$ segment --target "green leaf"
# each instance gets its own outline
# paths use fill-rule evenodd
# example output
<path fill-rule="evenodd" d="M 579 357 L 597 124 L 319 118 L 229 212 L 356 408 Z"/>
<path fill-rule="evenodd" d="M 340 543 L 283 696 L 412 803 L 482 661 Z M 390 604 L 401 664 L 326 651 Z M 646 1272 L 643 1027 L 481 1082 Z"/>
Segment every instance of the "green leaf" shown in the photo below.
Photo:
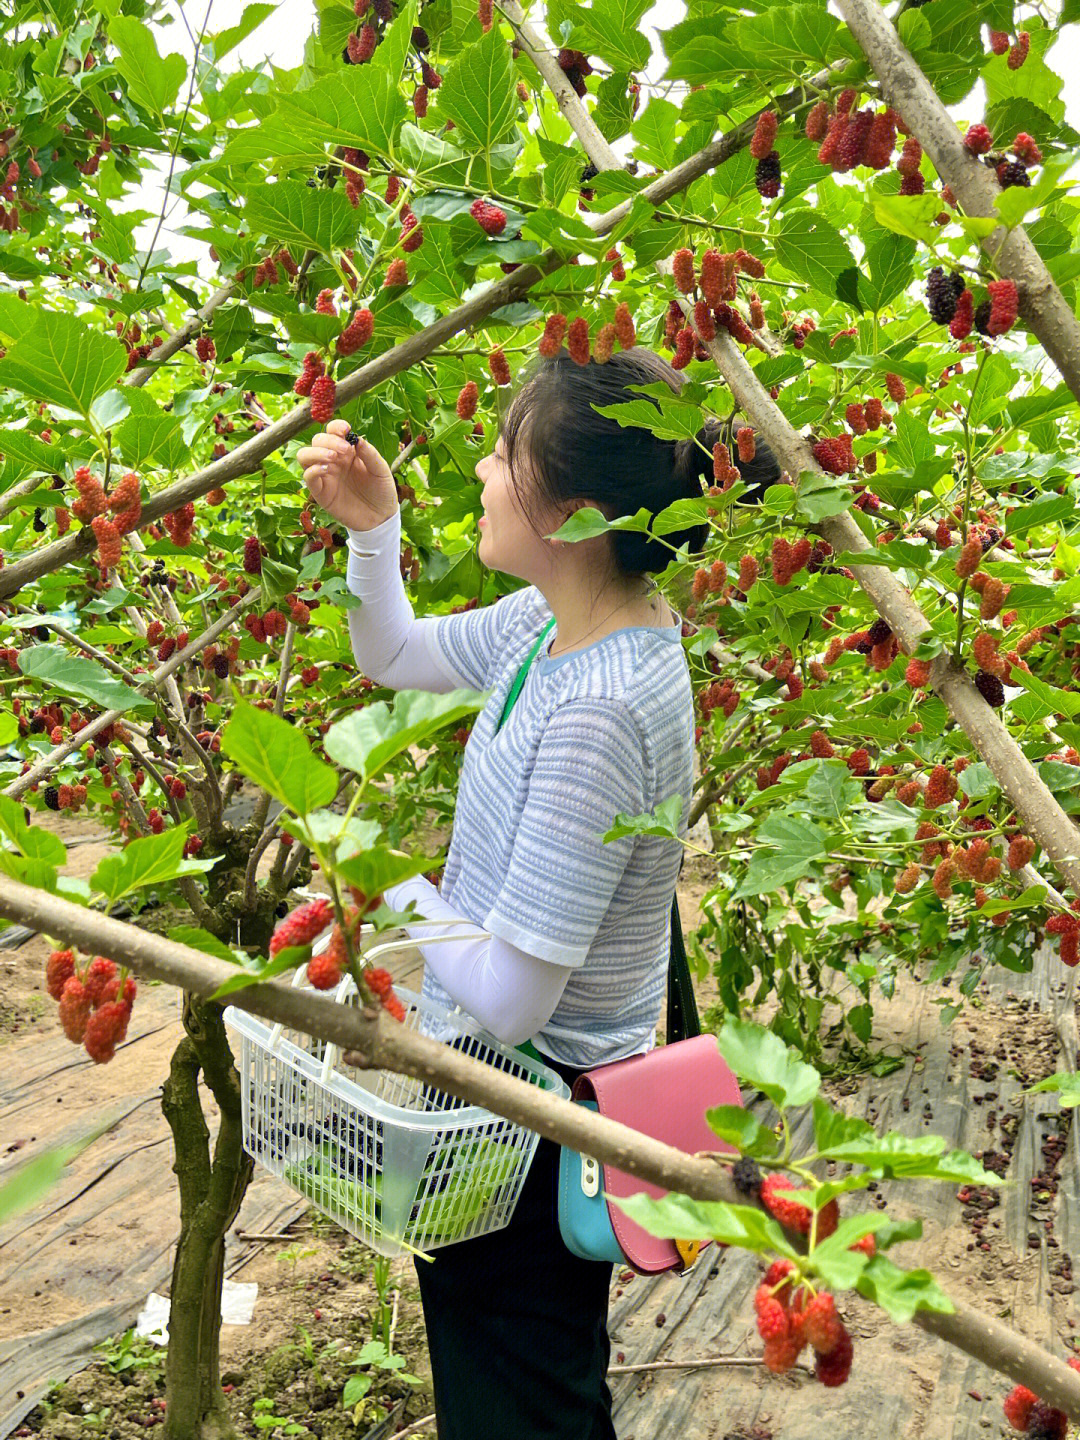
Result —
<path fill-rule="evenodd" d="M 994 204 L 1003 223 L 1010 228 L 1020 224 L 1028 213 L 1043 207 L 1054 193 L 1066 171 L 1075 163 L 1075 156 L 1069 155 L 1046 161 L 1038 177 L 1030 187 L 1012 186 L 1002 191 L 995 197 Z"/>
<path fill-rule="evenodd" d="M 644 162 L 660 168 L 671 168 L 675 152 L 677 127 L 680 119 L 680 109 L 669 101 L 658 97 L 650 100 L 648 105 L 632 126 L 631 132 L 636 143 L 635 154 L 640 154 Z"/>
<path fill-rule="evenodd" d="M 658 1200 L 644 1194 L 638 1194 L 622 1199 L 603 1191 L 604 1196 L 650 1234 L 664 1238 L 712 1239 L 718 1243 L 735 1245 L 756 1252 L 775 1252 L 795 1260 L 796 1254 L 776 1221 L 755 1207 L 700 1201 L 672 1192 Z"/>
<path fill-rule="evenodd" d="M 234 26 L 216 33 L 210 39 L 214 60 L 219 61 L 277 10 L 277 5 L 272 3 L 253 3 L 245 6 L 239 22 Z"/>
<path fill-rule="evenodd" d="M 916 1310 L 924 1309 L 953 1314 L 956 1308 L 926 1269 L 904 1270 L 882 1255 L 876 1254 L 862 1272 L 855 1285 L 858 1292 L 881 1307 L 896 1324 L 909 1322 Z"/>
<path fill-rule="evenodd" d="M 1028 1088 L 1025 1093 L 1057 1093 L 1060 1098 L 1060 1103 L 1063 1108 L 1072 1108 L 1080 1104 L 1080 1072 L 1057 1072 Z"/>
<path fill-rule="evenodd" d="M 392 155 L 395 137 L 406 117 L 406 102 L 398 87 L 386 70 L 370 65 L 347 66 L 335 72 L 333 85 L 320 82 L 310 88 L 280 95 L 277 113 L 257 128 L 269 134 L 275 149 L 287 135 L 289 150 L 304 146 L 300 154 L 309 155 L 313 144 L 319 152 L 324 145 L 344 145 L 387 156 Z M 267 131 L 268 122 L 276 122 L 277 130 Z M 231 142 L 224 159 L 232 159 Z"/>
<path fill-rule="evenodd" d="M 1001 1179 L 986 1169 L 970 1155 L 958 1150 L 942 1154 L 945 1142 L 941 1135 L 905 1136 L 893 1130 L 873 1141 L 858 1138 L 833 1144 L 820 1152 L 830 1158 L 864 1166 L 888 1177 L 917 1177 L 975 1183 L 983 1185 L 1001 1185 Z"/>
<path fill-rule="evenodd" d="M 175 826 L 159 834 L 133 839 L 119 854 L 109 855 L 101 860 L 89 880 L 92 889 L 105 895 L 110 905 L 120 898 L 148 886 L 159 885 L 187 875 L 204 873 L 218 863 L 216 858 L 204 860 L 183 857 L 183 849 L 188 837 L 188 827 Z"/>
<path fill-rule="evenodd" d="M 845 269 L 853 268 L 855 263 L 850 250 L 838 231 L 816 211 L 796 210 L 785 214 L 774 240 L 777 256 L 784 268 L 797 278 L 804 281 L 824 296 L 835 299 L 837 279 Z"/>
<path fill-rule="evenodd" d="M 916 247 L 912 239 L 887 231 L 873 243 L 866 254 L 865 267 L 859 270 L 857 283 L 858 297 L 865 310 L 879 311 L 904 291 L 911 282 Z M 919 14 L 915 11 L 906 13 Z"/>
<path fill-rule="evenodd" d="M 932 193 L 915 196 L 875 196 L 873 203 L 875 218 L 878 224 L 896 233 L 935 247 L 940 242 L 939 229 L 933 222 L 941 207 L 940 197 Z"/>
<path fill-rule="evenodd" d="M 843 513 L 853 505 L 854 497 L 850 485 L 837 485 L 837 478 L 816 472 L 806 471 L 800 476 L 796 499 L 796 509 L 812 523 Z"/>
<path fill-rule="evenodd" d="M 370 63 L 385 70 L 390 76 L 395 86 L 399 84 L 408 61 L 412 40 L 412 30 L 417 22 L 417 0 L 407 0 L 397 11 L 392 22 L 384 28 L 381 38 Z"/>
<path fill-rule="evenodd" d="M 702 413 L 699 407 L 681 403 L 673 395 L 668 401 L 659 400 L 654 404 L 651 400 L 643 399 L 603 406 L 597 405 L 592 407 L 599 415 L 616 420 L 620 427 L 643 427 L 662 440 L 676 440 L 694 437 L 702 426 Z"/>
<path fill-rule="evenodd" d="M 616 70 L 636 71 L 644 68 L 649 61 L 651 50 L 648 37 L 641 32 L 639 21 L 649 7 L 652 0 L 594 0 L 588 10 L 582 6 L 577 8 L 579 19 L 566 43 L 571 47 L 600 57 Z"/>
<path fill-rule="evenodd" d="M 754 1115 L 742 1107 L 735 1105 L 723 1105 L 706 1109 L 706 1122 L 721 1140 L 734 1147 L 744 1156 L 773 1158 L 779 1151 L 779 1138 Z"/>
<path fill-rule="evenodd" d="M 341 189 L 312 188 L 302 181 L 282 180 L 274 184 L 262 183 L 252 188 L 246 196 L 244 214 L 250 229 L 265 235 L 276 244 L 314 249 L 326 256 L 353 244 L 356 238 L 358 226 L 357 213 Z"/>
<path fill-rule="evenodd" d="M 39 860 L 50 866 L 63 866 L 67 857 L 67 851 L 60 839 L 38 825 L 29 825 L 24 817 L 22 805 L 10 797 L 0 795 L 0 834 L 8 838 L 22 855 L 32 860 Z"/>
<path fill-rule="evenodd" d="M 238 954 L 230 949 L 217 937 L 200 927 L 187 925 L 171 927 L 167 933 L 171 940 L 232 964 L 238 963 Z"/>
<path fill-rule="evenodd" d="M 0 389 L 11 388 L 38 402 L 53 403 L 88 420 L 95 399 L 112 388 L 126 369 L 127 351 L 115 336 L 104 336 L 75 316 L 28 305 L 34 316 L 33 326 L 8 349 L 5 358 L 0 361 Z"/>
<path fill-rule="evenodd" d="M 306 737 L 283 719 L 259 709 L 238 697 L 232 714 L 222 734 L 221 749 L 241 771 L 298 815 L 302 816 L 327 805 L 337 792 L 338 780 L 333 768 L 312 754 Z"/>
<path fill-rule="evenodd" d="M 1068 493 L 1061 495 L 1051 493 L 1039 496 L 1030 503 L 1019 506 L 1007 515 L 1005 523 L 1006 533 L 1012 535 L 1024 533 L 1038 526 L 1050 524 L 1070 518 L 1075 510 L 1075 502 Z"/>
<path fill-rule="evenodd" d="M 717 1037 L 718 1048 L 723 1058 L 739 1079 L 761 1091 L 780 1108 L 809 1104 L 819 1092 L 820 1077 L 817 1071 L 799 1059 L 776 1034 L 762 1026 L 741 1020 L 729 1014 L 725 1018 Z"/>
<path fill-rule="evenodd" d="M 817 1095 L 813 1102 L 813 1118 L 816 1149 L 823 1154 L 828 1153 L 830 1146 L 859 1140 L 868 1141 L 877 1134 L 869 1123 L 857 1116 L 848 1116 L 837 1110 L 823 1098 Z"/>
<path fill-rule="evenodd" d="M 1080 713 L 1080 694 L 1065 691 L 1052 686 L 1034 675 L 1014 667 L 1012 671 L 1013 680 L 1035 695 L 1047 705 L 1052 713 L 1058 713 L 1074 720 Z"/>
<path fill-rule="evenodd" d="M 338 862 L 336 873 L 348 883 L 357 886 L 368 898 L 383 894 L 389 889 L 416 875 L 430 871 L 439 863 L 437 856 L 411 855 L 384 847 L 375 847 Z"/>
<path fill-rule="evenodd" d="M 735 893 L 735 898 L 770 892 L 807 873 L 814 862 L 828 854 L 829 838 L 827 833 L 811 821 L 785 814 L 773 814 L 756 831 L 756 837 L 762 844 L 780 846 L 777 854 L 754 853 L 746 876 Z"/>
<path fill-rule="evenodd" d="M 757 84 L 763 87 L 804 75 L 809 67 L 814 70 L 822 68 L 840 52 L 836 39 L 841 23 L 822 6 L 804 4 L 773 6 L 752 17 L 735 21 L 730 27 L 731 36 L 739 50 L 754 60 L 751 73 Z"/>
<path fill-rule="evenodd" d="M 676 51 L 671 57 L 663 80 L 685 80 L 692 85 L 713 83 L 736 78 L 753 71 L 757 57 L 751 58 L 740 50 L 729 34 L 699 36 Z"/>
<path fill-rule="evenodd" d="M 108 22 L 108 34 L 120 53 L 110 61 L 126 82 L 126 95 L 133 102 L 161 120 L 175 105 L 182 85 L 188 74 L 188 61 L 184 55 L 174 51 L 162 59 L 157 39 L 148 26 L 132 16 L 115 14 Z"/>
<path fill-rule="evenodd" d="M 118 1122 L 118 1117 L 113 1117 L 98 1124 L 75 1142 L 65 1145 L 55 1145 L 24 1164 L 0 1186 L 0 1225 L 43 1198 L 61 1178 L 64 1168 L 86 1148 Z"/>
<path fill-rule="evenodd" d="M 845 762 L 837 760 L 826 760 L 821 762 L 807 782 L 805 794 L 810 813 L 820 818 L 834 820 L 854 809 L 863 796 L 862 786 L 853 776 Z"/>
<path fill-rule="evenodd" d="M 446 727 L 482 709 L 486 698 L 482 692 L 461 688 L 445 694 L 403 689 L 395 694 L 392 708 L 382 701 L 358 709 L 331 727 L 324 738 L 324 748 L 331 759 L 361 775 L 366 781 L 383 771 L 390 761 L 414 744 L 422 745 Z"/>
<path fill-rule="evenodd" d="M 155 702 L 128 686 L 98 662 L 83 656 L 70 656 L 60 645 L 40 644 L 32 648 L 19 650 L 18 663 L 22 673 L 67 696 L 73 695 L 93 702 L 105 710 L 154 709 Z"/>
<path fill-rule="evenodd" d="M 469 47 L 448 66 L 438 93 L 438 105 L 440 116 L 454 120 L 463 147 L 486 154 L 515 127 L 518 105 L 509 48 L 495 25 L 478 41 Z"/>
<path fill-rule="evenodd" d="M 238 969 L 237 973 L 221 983 L 209 998 L 213 1000 L 219 1000 L 257 983 L 262 983 L 306 963 L 310 954 L 310 946 L 291 946 L 278 951 L 273 958 L 262 963 L 262 956 L 254 968 Z"/>

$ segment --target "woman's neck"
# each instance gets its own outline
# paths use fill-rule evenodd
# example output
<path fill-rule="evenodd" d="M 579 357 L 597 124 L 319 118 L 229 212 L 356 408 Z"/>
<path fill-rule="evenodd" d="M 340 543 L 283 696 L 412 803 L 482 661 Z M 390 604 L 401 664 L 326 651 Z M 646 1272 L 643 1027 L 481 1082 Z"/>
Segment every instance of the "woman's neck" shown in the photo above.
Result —
<path fill-rule="evenodd" d="M 592 644 L 617 630 L 637 626 L 671 626 L 675 618 L 659 592 L 647 596 L 634 597 L 614 607 L 604 618 L 582 626 L 565 628 L 557 622 L 555 634 L 546 654 L 552 658 L 578 650 Z"/>

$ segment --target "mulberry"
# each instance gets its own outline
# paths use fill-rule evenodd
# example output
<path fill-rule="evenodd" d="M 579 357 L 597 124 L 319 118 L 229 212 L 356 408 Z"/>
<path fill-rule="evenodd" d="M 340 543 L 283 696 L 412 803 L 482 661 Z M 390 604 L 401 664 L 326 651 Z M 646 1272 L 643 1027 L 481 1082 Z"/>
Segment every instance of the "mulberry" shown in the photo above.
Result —
<path fill-rule="evenodd" d="M 827 132 L 817 152 L 817 158 L 819 163 L 832 166 L 849 125 L 847 114 L 837 113 L 829 122 Z"/>
<path fill-rule="evenodd" d="M 932 878 L 932 884 L 935 892 L 940 900 L 945 901 L 952 897 L 952 882 L 955 877 L 957 869 L 957 862 L 949 856 L 939 862 Z"/>
<path fill-rule="evenodd" d="M 756 451 L 755 431 L 750 427 L 741 427 L 738 431 L 736 437 L 740 461 L 744 463 L 750 463 L 755 459 Z"/>
<path fill-rule="evenodd" d="M 754 133 L 750 143 L 749 150 L 751 157 L 757 160 L 761 160 L 772 152 L 778 128 L 778 119 L 775 111 L 769 110 L 761 113 L 758 118 Z"/>
<path fill-rule="evenodd" d="M 74 952 L 68 949 L 51 952 L 46 964 L 46 980 L 48 992 L 54 1000 L 59 1001 L 67 980 L 75 975 L 76 967 Z"/>
<path fill-rule="evenodd" d="M 247 574 L 257 575 L 261 574 L 262 554 L 263 549 L 257 536 L 248 536 L 245 540 L 242 567 Z"/>
<path fill-rule="evenodd" d="M 510 385 L 511 381 L 511 375 L 508 362 L 502 349 L 498 347 L 490 352 L 488 359 L 489 372 L 496 385 L 500 387 Z"/>
<path fill-rule="evenodd" d="M 557 354 L 561 346 L 567 326 L 566 317 L 559 313 L 546 317 L 544 331 L 538 344 L 539 353 L 545 357 L 552 357 Z"/>
<path fill-rule="evenodd" d="M 122 553 L 122 536 L 115 522 L 99 515 L 94 517 L 91 523 L 98 545 L 99 564 L 103 570 L 114 567 L 119 563 Z"/>
<path fill-rule="evenodd" d="M 980 607 L 980 619 L 987 620 L 995 618 L 999 613 L 1010 589 L 1005 583 L 996 577 L 988 577 L 982 591 Z"/>
<path fill-rule="evenodd" d="M 804 128 L 807 140 L 817 143 L 824 139 L 828 128 L 829 120 L 829 106 L 827 101 L 823 100 L 813 106 L 807 115 Z"/>
<path fill-rule="evenodd" d="M 703 255 L 700 268 L 700 289 L 706 303 L 715 308 L 723 302 L 727 279 L 723 254 L 714 248 L 710 248 Z"/>
<path fill-rule="evenodd" d="M 1022 67 L 1028 55 L 1030 46 L 1030 36 L 1028 32 L 1018 32 L 1016 42 L 1010 50 L 1008 56 L 1007 65 L 1010 70 L 1016 70 Z"/>
<path fill-rule="evenodd" d="M 930 679 L 931 666 L 928 661 L 913 658 L 909 660 L 905 672 L 905 681 L 915 688 L 925 686 Z"/>
<path fill-rule="evenodd" d="M 59 1018 L 66 1037 L 77 1044 L 82 1042 L 92 1006 L 91 998 L 87 995 L 82 981 L 73 974 L 64 984 L 59 1003 Z"/>
<path fill-rule="evenodd" d="M 927 300 L 930 317 L 937 324 L 949 324 L 956 312 L 958 299 L 965 290 L 964 281 L 958 272 L 952 272 L 947 278 L 941 266 L 935 266 L 929 273 L 927 279 Z"/>
<path fill-rule="evenodd" d="M 845 418 L 848 425 L 854 435 L 859 436 L 867 433 L 868 427 L 863 404 L 859 403 L 852 403 L 846 406 Z"/>
<path fill-rule="evenodd" d="M 567 350 L 572 360 L 577 364 L 583 366 L 588 364 L 590 356 L 590 348 L 588 328 L 588 323 L 584 317 L 579 316 L 569 323 L 567 334 Z"/>
<path fill-rule="evenodd" d="M 900 158 L 896 164 L 897 171 L 906 178 L 914 177 L 920 173 L 920 166 L 922 155 L 922 148 L 920 142 L 913 136 L 909 136 L 905 141 Z"/>
<path fill-rule="evenodd" d="M 331 946 L 317 955 L 313 955 L 308 962 L 306 972 L 309 983 L 316 989 L 324 990 L 336 987 L 341 982 L 342 970 L 338 957 Z"/>
<path fill-rule="evenodd" d="M 374 328 L 374 313 L 368 308 L 364 307 L 357 311 L 348 325 L 337 339 L 336 346 L 337 353 L 342 356 L 350 356 L 368 342 L 372 337 Z"/>
<path fill-rule="evenodd" d="M 456 415 L 464 421 L 472 418 L 477 408 L 478 400 L 478 388 L 475 380 L 469 380 L 464 385 L 458 395 L 456 403 Z"/>
<path fill-rule="evenodd" d="M 1018 299 L 1016 287 L 1013 281 L 1008 278 L 989 282 L 987 287 L 992 306 L 987 328 L 989 334 L 995 336 L 1007 332 L 1016 321 L 1018 310 Z"/>
<path fill-rule="evenodd" d="M 608 322 L 601 326 L 593 345 L 593 358 L 597 364 L 604 364 L 609 360 L 614 348 L 617 336 L 614 324 Z"/>
<path fill-rule="evenodd" d="M 333 908 L 329 900 L 321 897 L 297 908 L 276 928 L 269 945 L 269 956 L 274 956 L 282 949 L 295 946 L 308 946 L 334 919 Z"/>
<path fill-rule="evenodd" d="M 738 588 L 741 593 L 747 594 L 758 577 L 759 571 L 758 562 L 754 556 L 748 554 L 741 557 L 738 581 Z"/>
<path fill-rule="evenodd" d="M 703 341 L 710 341 L 715 338 L 716 328 L 712 313 L 706 301 L 700 300 L 694 305 L 694 326 L 698 334 Z"/>
<path fill-rule="evenodd" d="M 682 293 L 689 293 L 693 290 L 695 285 L 693 252 L 685 247 L 677 250 L 672 258 L 672 272 L 675 285 Z"/>
<path fill-rule="evenodd" d="M 806 1338 L 818 1355 L 830 1355 L 840 1343 L 844 1327 L 836 1312 L 834 1298 L 830 1293 L 823 1291 L 816 1295 L 806 1308 L 803 1318 L 803 1327 Z"/>
<path fill-rule="evenodd" d="M 696 337 L 692 327 L 686 326 L 679 331 L 676 341 L 675 354 L 670 363 L 674 369 L 684 369 L 694 356 Z"/>
<path fill-rule="evenodd" d="M 484 231 L 491 237 L 502 233 L 506 226 L 506 214 L 501 208 L 488 202 L 481 198 L 477 198 L 470 207 L 470 213 Z"/>
<path fill-rule="evenodd" d="M 887 372 L 885 378 L 885 383 L 888 394 L 893 401 L 898 404 L 902 403 L 907 397 L 906 387 L 902 378 L 895 373 Z"/>
<path fill-rule="evenodd" d="M 782 174 L 779 154 L 775 150 L 758 160 L 755 172 L 755 185 L 762 198 L 771 199 L 776 198 L 780 193 Z"/>
<path fill-rule="evenodd" d="M 973 124 L 969 128 L 964 138 L 964 145 L 974 155 L 984 155 L 993 148 L 993 135 L 985 124 Z"/>
<path fill-rule="evenodd" d="M 896 893 L 905 894 L 910 893 L 918 883 L 921 873 L 918 865 L 914 863 L 909 863 L 897 878 L 895 882 Z"/>
<path fill-rule="evenodd" d="M 1019 870 L 1030 863 L 1035 853 L 1036 847 L 1034 840 L 1024 834 L 1016 834 L 1010 842 L 1007 855 L 1007 862 L 1010 870 L 1015 871 Z"/>
<path fill-rule="evenodd" d="M 990 45 L 992 53 L 997 56 L 1005 55 L 1010 50 L 1010 42 L 1007 32 L 990 30 Z"/>
<path fill-rule="evenodd" d="M 407 263 L 403 257 L 397 257 L 389 264 L 383 283 L 383 288 L 406 285 L 408 281 Z"/>
<path fill-rule="evenodd" d="M 333 418 L 335 411 L 336 384 L 332 376 L 322 374 L 314 382 L 311 392 L 311 418 L 314 423 L 325 425 Z"/>
<path fill-rule="evenodd" d="M 616 308 L 614 316 L 614 323 L 620 347 L 625 350 L 633 347 L 636 343 L 636 334 L 633 320 L 626 302 L 621 302 Z"/>
<path fill-rule="evenodd" d="M 828 473 L 837 475 L 854 470 L 856 462 L 852 450 L 852 436 L 846 432 L 840 436 L 824 438 L 813 445 L 812 449 L 814 457 L 820 467 Z"/>
<path fill-rule="evenodd" d="M 817 1354 L 815 1366 L 815 1373 L 820 1382 L 827 1387 L 836 1387 L 845 1383 L 849 1378 L 853 1354 L 853 1346 L 849 1333 L 842 1327 L 842 1333 L 834 1349 L 827 1355 Z"/>
<path fill-rule="evenodd" d="M 956 795 L 958 787 L 955 775 L 945 765 L 939 764 L 933 768 L 928 781 L 924 797 L 926 808 L 933 809 L 952 800 Z"/>
<path fill-rule="evenodd" d="M 95 1063 L 106 1063 L 113 1058 L 116 1048 L 125 1038 L 130 1016 L 130 1007 L 119 1000 L 114 1000 L 102 1004 L 88 1019 L 84 1030 L 83 1043 L 88 1054 Z"/>
<path fill-rule="evenodd" d="M 1042 152 L 1033 138 L 1025 132 L 1021 132 L 1015 137 L 1012 148 L 1014 154 L 1027 166 L 1034 166 L 1042 163 Z"/>
<path fill-rule="evenodd" d="M 956 340 L 965 340 L 971 332 L 974 316 L 974 299 L 971 291 L 964 289 L 958 298 L 953 317 L 949 324 L 950 335 Z"/>
<path fill-rule="evenodd" d="M 976 572 L 982 557 L 982 548 L 978 538 L 972 537 L 966 542 L 956 563 L 956 573 L 959 578 L 964 579 L 968 578 Z"/>
<path fill-rule="evenodd" d="M 1005 702 L 1005 692 L 1001 679 L 990 673 L 980 670 L 975 674 L 974 683 L 979 692 L 989 705 L 999 709 Z"/>

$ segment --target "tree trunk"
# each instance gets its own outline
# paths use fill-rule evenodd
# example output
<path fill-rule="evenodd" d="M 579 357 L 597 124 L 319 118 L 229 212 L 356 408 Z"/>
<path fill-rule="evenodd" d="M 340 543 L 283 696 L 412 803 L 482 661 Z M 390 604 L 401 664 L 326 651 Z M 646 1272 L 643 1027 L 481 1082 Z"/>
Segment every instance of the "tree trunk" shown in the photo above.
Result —
<path fill-rule="evenodd" d="M 222 1007 L 185 991 L 183 1019 L 185 1034 L 173 1054 L 169 1076 L 163 1087 L 162 1108 L 173 1135 L 176 1173 L 180 1191 L 181 1227 L 172 1274 L 166 1378 L 165 1440 L 231 1440 L 234 1432 L 220 1384 L 219 1345 L 225 1235 L 236 1216 L 253 1171 L 253 1161 L 243 1150 L 240 1082 L 222 1023 Z M 220 1124 L 212 1161 L 209 1133 L 197 1089 L 201 1071 L 220 1109 Z"/>

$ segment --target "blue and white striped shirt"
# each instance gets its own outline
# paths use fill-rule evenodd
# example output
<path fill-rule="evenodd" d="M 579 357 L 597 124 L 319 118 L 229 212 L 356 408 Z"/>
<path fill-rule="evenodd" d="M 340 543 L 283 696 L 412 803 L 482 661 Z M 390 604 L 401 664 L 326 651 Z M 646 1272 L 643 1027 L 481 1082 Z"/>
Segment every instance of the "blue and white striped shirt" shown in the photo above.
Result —
<path fill-rule="evenodd" d="M 474 689 L 492 691 L 466 746 L 448 856 L 440 890 L 444 899 L 485 930 L 538 957 L 575 968 L 552 1016 L 534 1036 L 537 1049 L 568 1065 L 584 1068 L 652 1050 L 664 998 L 670 946 L 670 909 L 684 848 L 674 837 L 628 836 L 603 844 L 617 813 L 636 816 L 675 794 L 683 798 L 677 834 L 685 839 L 693 786 L 694 720 L 692 689 L 679 626 L 622 628 L 567 656 L 548 657 L 549 635 L 501 732 L 495 732 L 510 686 L 552 612 L 539 589 L 530 585 L 487 606 L 434 619 L 434 639 L 449 668 Z M 429 971 L 422 992 L 444 1004 L 454 1003 Z"/>

